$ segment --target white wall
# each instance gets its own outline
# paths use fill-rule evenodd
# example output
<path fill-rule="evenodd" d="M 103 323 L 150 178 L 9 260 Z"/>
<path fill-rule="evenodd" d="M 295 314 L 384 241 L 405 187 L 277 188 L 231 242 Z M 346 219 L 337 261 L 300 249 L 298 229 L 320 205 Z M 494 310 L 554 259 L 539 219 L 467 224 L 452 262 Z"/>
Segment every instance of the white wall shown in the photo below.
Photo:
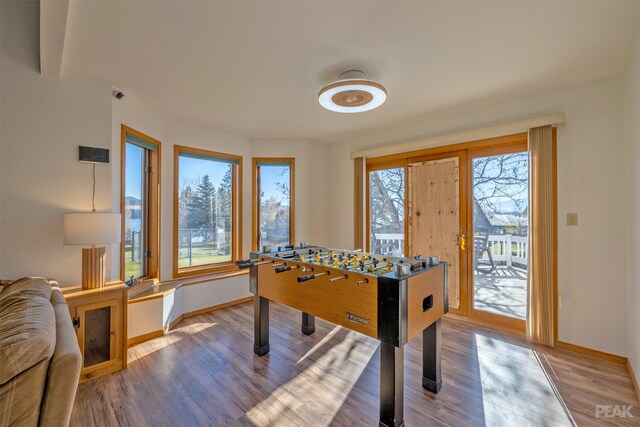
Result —
<path fill-rule="evenodd" d="M 305 241 L 309 244 L 322 245 L 331 245 L 327 231 L 339 221 L 328 216 L 332 202 L 328 185 L 329 173 L 335 173 L 329 168 L 328 160 L 329 146 L 324 144 L 306 140 L 288 139 L 279 140 L 275 139 L 251 139 L 251 153 L 253 157 L 295 157 L 295 236 L 296 242 Z"/>
<path fill-rule="evenodd" d="M 350 219 L 353 215 L 353 166 L 348 154 L 353 150 L 443 134 L 550 113 L 565 112 L 568 124 L 558 127 L 559 291 L 564 303 L 559 313 L 559 340 L 620 355 L 626 355 L 625 280 L 625 210 L 622 102 L 622 78 L 615 77 L 584 84 L 532 94 L 514 96 L 426 115 L 420 124 L 379 133 L 353 141 L 349 144 L 334 144 L 330 150 L 330 160 L 333 172 L 330 186 L 334 191 L 331 217 Z M 340 246 L 352 245 L 353 226 L 351 221 L 346 221 L 338 227 L 330 227 L 331 241 Z M 579 213 L 579 227 L 567 227 L 565 217 L 568 212 Z"/>
<path fill-rule="evenodd" d="M 627 216 L 626 220 L 627 232 L 627 289 L 626 302 L 628 359 L 636 375 L 640 374 L 640 316 L 637 312 L 640 308 L 640 228 L 636 222 L 640 216 L 640 142 L 640 33 L 639 35 L 624 78 L 624 115 L 626 171 L 627 209 Z"/>
<path fill-rule="evenodd" d="M 30 275 L 41 275 L 56 279 L 65 284 L 79 283 L 81 275 L 81 248 L 77 246 L 64 246 L 62 238 L 63 213 L 67 212 L 91 210 L 91 165 L 78 162 L 78 145 L 109 148 L 111 143 L 111 106 L 109 85 L 78 77 L 67 76 L 62 79 L 40 76 L 39 71 L 39 2 L 13 1 L 2 1 L 2 35 L 0 84 L 2 88 L 1 111 L 2 162 L 0 167 L 1 199 L 0 245 L 2 256 L 0 263 L 3 278 L 17 278 Z M 96 207 L 98 211 L 111 211 L 111 171 L 109 166 L 97 166 Z"/>
<path fill-rule="evenodd" d="M 295 233 L 297 240 L 306 240 L 310 243 L 327 244 L 328 208 L 327 203 L 328 187 L 321 181 L 327 177 L 328 146 L 303 140 L 276 140 L 256 139 L 252 140 L 184 122 L 154 111 L 135 99 L 134 95 L 128 94 L 121 100 L 112 99 L 112 148 L 115 158 L 120 158 L 120 125 L 124 124 L 161 141 L 162 170 L 161 175 L 161 280 L 172 279 L 173 229 L 173 146 L 177 144 L 234 154 L 243 156 L 243 253 L 247 256 L 251 246 L 252 166 L 251 157 L 296 157 L 295 203 L 296 215 Z M 250 296 L 247 275 L 183 287 L 163 298 L 132 304 L 129 309 L 129 338 L 157 331 L 167 326 L 183 313 L 197 310 Z M 120 199 L 120 165 L 117 161 L 113 166 L 112 185 L 113 205 L 118 206 Z M 114 257 L 113 270 L 116 275 L 119 268 L 118 261 Z"/>
<path fill-rule="evenodd" d="M 2 2 L 2 29 L 1 84 L 2 88 L 1 167 L 0 249 L 2 253 L 0 270 L 6 279 L 29 275 L 43 275 L 57 279 L 64 285 L 77 284 L 80 279 L 81 251 L 79 246 L 64 246 L 62 242 L 62 219 L 65 212 L 91 210 L 91 165 L 77 162 L 77 145 L 111 148 L 111 165 L 97 167 L 96 208 L 100 211 L 120 211 L 120 125 L 124 124 L 162 141 L 161 186 L 161 280 L 172 279 L 173 242 L 173 148 L 176 144 L 235 154 L 243 156 L 243 240 L 243 255 L 247 256 L 251 242 L 251 156 L 296 156 L 296 237 L 327 245 L 326 186 L 320 183 L 327 173 L 328 146 L 301 140 L 253 140 L 184 121 L 149 108 L 126 88 L 120 88 L 127 94 L 123 100 L 113 99 L 111 83 L 94 81 L 78 76 L 65 75 L 61 80 L 39 74 L 39 7 L 37 2 Z M 118 244 L 108 250 L 111 267 L 110 277 L 119 278 Z M 317 182 L 317 189 L 308 190 Z"/>
<path fill-rule="evenodd" d="M 183 314 L 192 312 L 222 304 L 231 301 L 236 301 L 251 296 L 248 290 L 248 275 L 243 275 L 215 281 L 180 287 L 175 291 L 163 297 L 129 304 L 128 309 L 128 338 L 134 337 L 166 329 L 175 320 Z"/>
<path fill-rule="evenodd" d="M 356 149 L 467 129 L 536 115 L 564 111 L 569 122 L 558 129 L 559 205 L 559 284 L 564 306 L 560 313 L 560 340 L 626 356 L 628 349 L 638 371 L 638 294 L 637 247 L 640 235 L 633 223 L 640 209 L 640 176 L 632 166 L 640 159 L 638 118 L 638 53 L 625 80 L 627 131 L 627 177 L 631 177 L 626 218 L 632 237 L 626 241 L 630 259 L 625 258 L 625 165 L 623 137 L 623 79 L 613 78 L 535 94 L 519 95 L 426 115 L 420 124 L 402 126 L 346 143 L 328 147 L 301 140 L 253 140 L 185 122 L 148 109 L 130 91 L 122 102 L 112 99 L 110 84 L 72 75 L 57 79 L 40 75 L 38 57 L 38 2 L 2 1 L 0 19 L 2 37 L 0 74 L 1 98 L 0 215 L 0 270 L 4 279 L 30 275 L 42 275 L 58 279 L 65 285 L 80 282 L 81 248 L 62 245 L 62 219 L 65 212 L 91 209 L 91 166 L 77 162 L 77 145 L 112 148 L 112 166 L 98 166 L 96 207 L 100 211 L 119 210 L 120 122 L 162 140 L 161 279 L 169 279 L 172 271 L 172 221 L 173 143 L 244 155 L 243 185 L 243 247 L 246 254 L 251 243 L 251 156 L 296 156 L 296 240 L 350 248 L 353 237 L 353 170 L 349 152 Z M 563 224 L 566 212 L 579 212 L 579 227 L 569 228 Z M 113 277 L 117 277 L 117 256 L 112 258 Z"/>
<path fill-rule="evenodd" d="M 322 182 L 327 178 L 328 164 L 328 145 L 302 140 L 250 139 L 185 122 L 150 109 L 125 90 L 126 95 L 122 100 L 112 99 L 112 150 L 114 159 L 120 159 L 121 132 L 120 125 L 124 124 L 161 141 L 161 280 L 172 279 L 173 247 L 173 155 L 174 145 L 183 145 L 243 156 L 243 252 L 246 257 L 251 247 L 252 157 L 296 157 L 295 173 L 296 177 L 295 195 L 296 223 L 295 235 L 297 240 L 306 240 L 310 243 L 328 244 L 328 232 L 327 204 L 328 186 Z M 112 166 L 112 197 L 114 206 L 120 206 L 120 164 L 117 160 Z M 119 266 L 115 258 L 112 266 L 115 275 Z"/>
<path fill-rule="evenodd" d="M 247 138 L 188 123 L 154 111 L 135 99 L 134 95 L 125 90 L 125 96 L 121 101 L 112 97 L 112 150 L 114 158 L 119 160 L 113 163 L 112 190 L 113 206 L 120 206 L 120 173 L 121 123 L 161 141 L 161 193 L 160 280 L 170 280 L 173 275 L 173 194 L 174 164 L 174 144 L 216 151 L 243 156 L 243 217 L 242 221 L 243 229 L 243 253 L 247 254 L 250 247 L 251 214 L 251 156 L 249 139 Z M 113 264 L 114 273 L 120 266 Z"/>

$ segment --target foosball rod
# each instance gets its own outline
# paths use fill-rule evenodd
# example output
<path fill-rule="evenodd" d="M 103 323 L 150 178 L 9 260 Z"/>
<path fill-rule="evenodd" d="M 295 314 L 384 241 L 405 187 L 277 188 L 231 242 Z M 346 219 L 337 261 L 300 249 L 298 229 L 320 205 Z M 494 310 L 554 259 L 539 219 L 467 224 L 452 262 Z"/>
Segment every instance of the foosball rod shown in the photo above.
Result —
<path fill-rule="evenodd" d="M 290 265 L 288 266 L 278 266 L 275 270 L 276 273 L 280 273 L 294 269 L 297 269 L 301 267 L 298 265 Z"/>
<path fill-rule="evenodd" d="M 324 271 L 326 272 L 319 273 L 303 276 L 299 276 L 297 277 L 297 281 L 300 283 L 317 278 L 318 277 L 325 275 L 329 275 L 330 273 L 330 271 Z"/>
<path fill-rule="evenodd" d="M 238 260 L 240 261 L 236 261 L 236 264 L 239 269 L 250 268 L 248 267 L 272 263 L 274 262 L 271 260 Z"/>

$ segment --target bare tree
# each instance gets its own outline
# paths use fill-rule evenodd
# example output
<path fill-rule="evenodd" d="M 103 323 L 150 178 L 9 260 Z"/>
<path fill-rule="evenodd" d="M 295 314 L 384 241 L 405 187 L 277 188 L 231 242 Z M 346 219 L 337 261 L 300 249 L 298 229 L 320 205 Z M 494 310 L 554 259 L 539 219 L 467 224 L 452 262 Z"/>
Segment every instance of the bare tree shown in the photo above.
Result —
<path fill-rule="evenodd" d="M 281 201 L 285 200 L 285 198 L 288 202 L 290 199 L 290 193 L 289 182 L 283 181 L 284 182 L 280 182 L 276 183 L 276 186 L 281 193 L 282 197 L 281 196 Z M 282 169 L 279 174 L 280 178 L 285 176 L 289 177 L 290 171 L 290 167 L 286 166 L 288 167 L 282 167 Z"/>
<path fill-rule="evenodd" d="M 521 214 L 528 204 L 528 153 L 517 153 L 512 154 L 474 159 L 473 166 L 474 199 L 486 213 L 500 213 L 504 210 L 498 205 L 498 201 L 506 199 L 513 203 L 514 209 L 508 213 Z"/>
<path fill-rule="evenodd" d="M 372 234 L 381 230 L 388 233 L 404 233 L 404 199 L 405 177 L 403 168 L 396 168 L 376 171 L 370 173 L 370 194 L 371 228 Z"/>

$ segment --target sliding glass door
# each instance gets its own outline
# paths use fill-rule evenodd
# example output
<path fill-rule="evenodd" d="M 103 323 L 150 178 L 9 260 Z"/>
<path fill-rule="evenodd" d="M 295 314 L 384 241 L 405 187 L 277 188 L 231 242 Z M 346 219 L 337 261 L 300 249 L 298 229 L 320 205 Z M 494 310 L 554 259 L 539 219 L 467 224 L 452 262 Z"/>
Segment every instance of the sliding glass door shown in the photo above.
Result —
<path fill-rule="evenodd" d="M 500 325 L 510 329 L 524 331 L 527 308 L 529 233 L 529 155 L 527 149 L 527 134 L 524 133 L 412 153 L 405 158 L 395 158 L 387 162 L 377 159 L 367 164 L 367 209 L 368 249 L 373 252 L 407 256 L 434 255 L 449 264 L 449 313 Z"/>
<path fill-rule="evenodd" d="M 471 285 L 469 294 L 470 306 L 470 316 L 495 323 L 499 323 L 515 329 L 524 329 L 527 305 L 529 202 L 529 157 L 527 151 L 518 151 L 523 147 L 506 147 L 501 150 L 481 151 L 470 151 L 471 187 L 469 202 L 472 206 L 470 225 L 472 250 L 470 251 L 469 276 Z"/>

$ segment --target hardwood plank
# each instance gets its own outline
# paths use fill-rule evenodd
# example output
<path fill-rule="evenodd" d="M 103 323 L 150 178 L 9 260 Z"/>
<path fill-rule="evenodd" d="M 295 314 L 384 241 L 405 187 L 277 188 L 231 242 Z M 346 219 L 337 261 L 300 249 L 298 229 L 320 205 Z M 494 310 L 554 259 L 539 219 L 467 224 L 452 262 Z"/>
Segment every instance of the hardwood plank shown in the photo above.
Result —
<path fill-rule="evenodd" d="M 325 426 L 378 425 L 379 353 L 377 341 L 320 319 L 316 320 L 316 332 L 308 337 L 300 332 L 300 312 L 278 304 L 271 304 L 271 352 L 262 358 L 253 354 L 253 308 L 250 302 L 185 319 L 165 335 L 129 348 L 129 369 L 79 385 L 70 425 L 140 426 L 233 425 L 262 426 Z M 442 327 L 443 344 L 442 353 L 443 389 L 436 395 L 421 388 L 422 362 L 422 343 L 420 334 L 405 346 L 405 420 L 408 426 L 550 426 L 571 425 L 563 407 L 564 403 L 578 425 L 636 425 L 640 415 L 632 384 L 624 366 L 569 351 L 528 344 L 520 335 L 501 332 L 446 317 Z M 634 419 L 596 419 L 596 405 L 633 405 Z"/>

